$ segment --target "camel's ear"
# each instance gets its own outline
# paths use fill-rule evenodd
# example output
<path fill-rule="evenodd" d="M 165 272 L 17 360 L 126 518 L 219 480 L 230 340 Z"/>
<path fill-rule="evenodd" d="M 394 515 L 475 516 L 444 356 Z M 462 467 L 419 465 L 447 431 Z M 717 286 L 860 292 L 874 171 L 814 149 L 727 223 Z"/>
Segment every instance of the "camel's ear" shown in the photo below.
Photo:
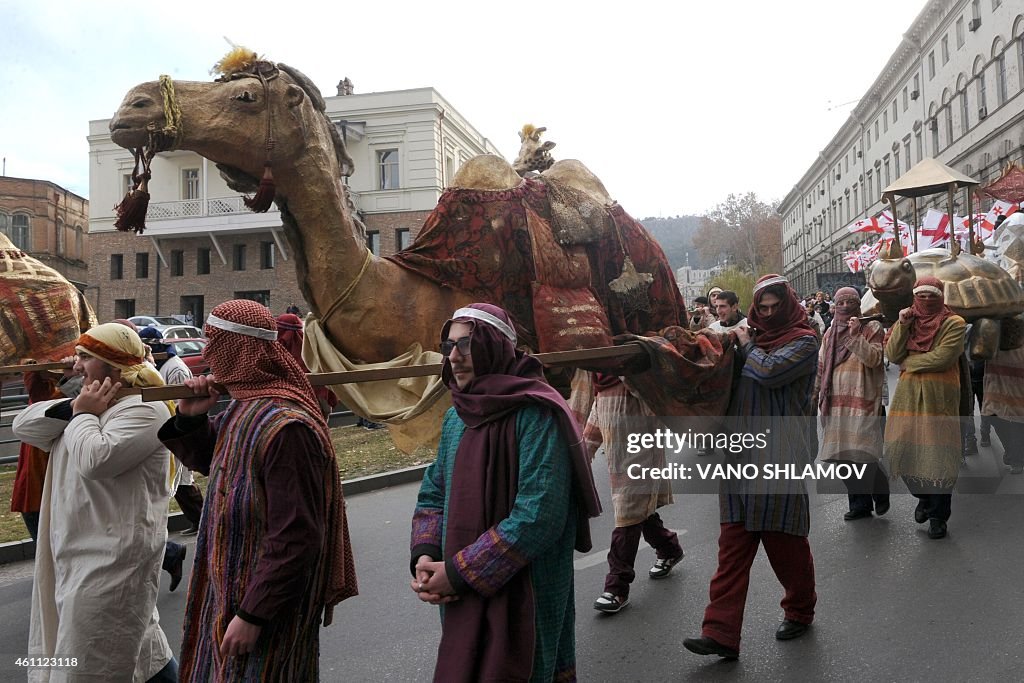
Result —
<path fill-rule="evenodd" d="M 287 88 L 286 93 L 286 105 L 292 108 L 301 105 L 305 97 L 304 91 L 298 86 L 290 84 Z"/>
<path fill-rule="evenodd" d="M 539 148 L 543 151 L 547 151 L 550 150 L 556 146 L 556 143 L 551 141 L 547 141 Z"/>

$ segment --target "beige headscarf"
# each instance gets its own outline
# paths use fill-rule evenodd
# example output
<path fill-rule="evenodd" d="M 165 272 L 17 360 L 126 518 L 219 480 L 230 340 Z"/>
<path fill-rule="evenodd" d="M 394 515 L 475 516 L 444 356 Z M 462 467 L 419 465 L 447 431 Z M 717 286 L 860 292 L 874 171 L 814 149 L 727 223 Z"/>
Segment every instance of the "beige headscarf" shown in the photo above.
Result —
<path fill-rule="evenodd" d="M 141 339 L 135 331 L 124 325 L 117 323 L 105 323 L 91 328 L 80 336 L 77 342 L 76 351 L 95 357 L 120 370 L 122 384 L 134 387 L 146 387 L 161 386 L 165 384 L 158 371 L 145 362 L 146 349 Z"/>

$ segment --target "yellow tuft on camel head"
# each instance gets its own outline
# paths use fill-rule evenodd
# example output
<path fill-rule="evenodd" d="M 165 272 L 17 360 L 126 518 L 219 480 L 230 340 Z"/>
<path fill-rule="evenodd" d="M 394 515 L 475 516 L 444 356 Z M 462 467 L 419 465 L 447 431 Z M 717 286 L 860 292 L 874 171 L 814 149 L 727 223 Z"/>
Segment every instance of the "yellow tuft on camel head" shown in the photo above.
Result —
<path fill-rule="evenodd" d="M 231 50 L 219 61 L 211 68 L 211 74 L 223 77 L 249 69 L 254 63 L 263 59 L 253 51 L 242 46 L 234 46 Z"/>

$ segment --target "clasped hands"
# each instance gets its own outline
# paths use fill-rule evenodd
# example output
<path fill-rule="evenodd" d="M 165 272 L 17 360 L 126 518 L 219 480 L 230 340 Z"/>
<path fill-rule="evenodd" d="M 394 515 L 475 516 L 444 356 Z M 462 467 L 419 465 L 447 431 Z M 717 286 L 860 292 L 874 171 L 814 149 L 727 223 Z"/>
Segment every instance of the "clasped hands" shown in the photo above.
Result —
<path fill-rule="evenodd" d="M 444 561 L 433 561 L 429 555 L 422 555 L 418 558 L 415 568 L 415 577 L 411 580 L 410 587 L 417 595 L 421 601 L 436 605 L 440 605 L 459 600 L 447 577 Z"/>

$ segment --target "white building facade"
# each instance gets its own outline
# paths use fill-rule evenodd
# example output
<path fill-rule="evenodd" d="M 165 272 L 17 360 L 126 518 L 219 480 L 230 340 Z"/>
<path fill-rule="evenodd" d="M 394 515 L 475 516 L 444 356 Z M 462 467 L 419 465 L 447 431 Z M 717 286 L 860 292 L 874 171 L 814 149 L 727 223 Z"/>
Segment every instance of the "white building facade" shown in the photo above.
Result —
<path fill-rule="evenodd" d="M 847 271 L 842 255 L 864 243 L 864 234 L 851 234 L 845 229 L 852 221 L 882 212 L 881 191 L 922 159 L 930 156 L 984 183 L 997 179 L 1007 163 L 1024 161 L 1024 5 L 1010 0 L 929 0 L 905 34 L 902 42 L 868 91 L 864 93 L 849 118 L 781 203 L 784 272 L 801 295 L 817 290 L 817 274 Z M 896 205 L 901 219 L 910 222 L 910 201 L 904 200 Z M 921 215 L 931 205 L 945 207 L 945 198 L 917 202 Z M 958 213 L 967 213 L 966 190 L 958 195 Z"/>
<path fill-rule="evenodd" d="M 90 240 L 89 297 L 101 320 L 148 314 L 170 315 L 189 312 L 199 321 L 216 305 L 231 298 L 254 298 L 280 314 L 292 303 L 307 311 L 299 291 L 294 267 L 276 206 L 264 214 L 251 213 L 242 203 L 242 196 L 229 189 L 213 164 L 191 151 L 161 153 L 153 160 L 146 233 L 142 237 L 114 230 L 115 207 L 130 186 L 133 161 L 132 153 L 111 142 L 107 120 L 90 121 Z M 387 255 L 409 245 L 461 163 L 479 154 L 499 152 L 434 89 L 427 88 L 352 95 L 348 79 L 339 84 L 338 96 L 325 98 L 328 113 L 344 138 L 357 168 L 348 181 L 353 201 L 367 229 L 368 246 L 378 255 Z"/>

